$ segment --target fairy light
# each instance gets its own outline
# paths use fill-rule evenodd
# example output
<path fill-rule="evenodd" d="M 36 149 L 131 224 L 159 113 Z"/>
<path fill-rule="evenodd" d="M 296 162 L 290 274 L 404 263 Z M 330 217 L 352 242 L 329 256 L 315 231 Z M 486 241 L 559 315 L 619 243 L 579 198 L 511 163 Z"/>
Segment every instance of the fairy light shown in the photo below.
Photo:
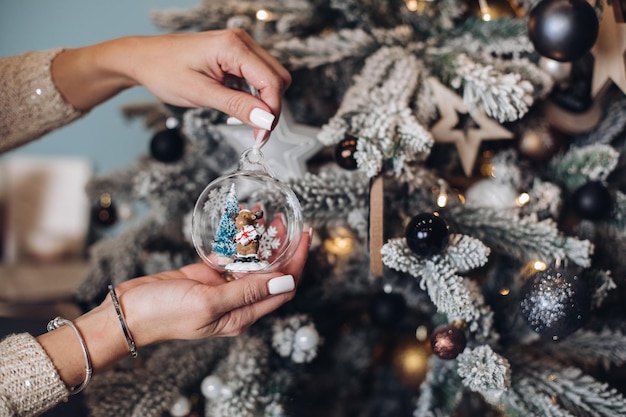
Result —
<path fill-rule="evenodd" d="M 406 3 L 406 5 L 407 9 L 414 12 L 418 10 L 419 6 L 418 1 L 416 0 L 407 0 Z"/>
<path fill-rule="evenodd" d="M 482 20 L 486 21 L 490 21 L 492 18 L 491 10 L 486 0 L 478 0 L 480 9 L 481 16 Z"/>
<path fill-rule="evenodd" d="M 528 204 L 530 200 L 530 196 L 528 193 L 522 192 L 516 199 L 516 204 L 518 207 L 522 207 L 527 204 Z"/>
<path fill-rule="evenodd" d="M 415 334 L 416 339 L 421 342 L 425 342 L 428 338 L 428 330 L 427 326 L 423 325 L 421 325 L 417 327 Z"/>
<path fill-rule="evenodd" d="M 500 289 L 499 294 L 503 296 L 508 296 L 510 293 L 510 288 L 504 287 Z"/>
<path fill-rule="evenodd" d="M 532 266 L 535 270 L 539 271 L 543 271 L 547 269 L 547 265 L 544 262 L 540 261 L 535 261 Z"/>
<path fill-rule="evenodd" d="M 335 255 L 346 255 L 351 253 L 353 249 L 353 239 L 350 233 L 347 229 L 343 228 L 339 228 L 334 235 L 324 240 L 324 247 L 326 251 Z"/>
<path fill-rule="evenodd" d="M 261 9 L 256 12 L 256 19 L 260 21 L 266 21 L 270 20 L 272 16 L 270 12 L 264 9 Z"/>

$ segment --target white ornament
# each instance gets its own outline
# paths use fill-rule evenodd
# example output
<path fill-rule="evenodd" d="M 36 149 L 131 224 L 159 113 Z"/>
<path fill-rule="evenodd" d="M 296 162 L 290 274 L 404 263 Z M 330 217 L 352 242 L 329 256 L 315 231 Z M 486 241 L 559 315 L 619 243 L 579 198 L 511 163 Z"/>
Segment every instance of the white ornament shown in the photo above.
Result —
<path fill-rule="evenodd" d="M 191 403 L 189 399 L 184 396 L 179 396 L 170 408 L 169 413 L 174 417 L 183 417 L 188 415 L 191 411 Z"/>
<path fill-rule="evenodd" d="M 518 194 L 511 184 L 501 182 L 494 179 L 485 179 L 477 182 L 468 189 L 465 194 L 466 207 L 484 207 L 498 209 L 508 209 L 517 207 L 516 202 Z"/>
<path fill-rule="evenodd" d="M 294 337 L 296 346 L 304 351 L 308 351 L 316 348 L 319 342 L 319 335 L 316 329 L 312 325 L 308 325 L 300 328 L 296 332 Z"/>
<path fill-rule="evenodd" d="M 201 383 L 201 391 L 204 397 L 208 399 L 214 399 L 218 398 L 221 394 L 223 389 L 223 384 L 220 378 L 214 375 L 210 375 L 205 377 Z"/>
<path fill-rule="evenodd" d="M 306 164 L 309 158 L 316 154 L 323 146 L 317 139 L 317 135 L 320 129 L 296 123 L 288 108 L 288 103 L 284 103 L 282 112 L 277 125 L 273 131 L 270 138 L 262 149 L 266 163 L 276 177 L 281 180 L 303 177 L 308 170 Z M 240 153 L 254 145 L 254 135 L 251 127 L 246 125 L 235 126 L 231 125 L 220 125 L 216 127 L 227 142 Z"/>

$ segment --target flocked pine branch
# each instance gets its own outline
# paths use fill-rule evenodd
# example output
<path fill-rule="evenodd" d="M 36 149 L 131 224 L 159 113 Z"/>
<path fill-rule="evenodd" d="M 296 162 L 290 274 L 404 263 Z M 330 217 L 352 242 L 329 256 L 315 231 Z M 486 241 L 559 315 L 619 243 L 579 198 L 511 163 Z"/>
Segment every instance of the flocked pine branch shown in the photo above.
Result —
<path fill-rule="evenodd" d="M 575 147 L 570 149 L 567 153 L 555 157 L 551 160 L 549 168 L 549 175 L 556 182 L 560 182 L 566 186 L 569 190 L 573 191 L 589 181 L 605 181 L 618 164 L 619 154 L 612 146 L 600 144 L 594 144 L 583 147 Z"/>
<path fill-rule="evenodd" d="M 205 415 L 211 417 L 253 417 L 259 408 L 264 408 L 266 399 L 264 395 L 268 388 L 265 383 L 268 376 L 268 362 L 269 348 L 263 340 L 253 336 L 243 335 L 236 338 L 225 361 L 221 362 L 216 370 L 216 374 L 221 380 L 224 388 L 218 397 L 206 402 L 205 409 Z"/>
<path fill-rule="evenodd" d="M 173 402 L 181 393 L 181 389 L 189 388 L 200 381 L 222 358 L 232 340 L 217 337 L 209 342 L 205 340 L 180 342 L 169 342 L 156 347 L 148 355 L 144 351 L 145 361 L 144 365 L 140 370 L 133 367 L 123 367 L 99 376 L 95 376 L 85 397 L 90 409 L 90 414 L 96 417 L 105 417 L 117 415 L 159 417 L 170 408 Z"/>
<path fill-rule="evenodd" d="M 420 395 L 417 401 L 414 417 L 437 417 L 452 416 L 461 398 L 463 386 L 456 369 L 456 361 L 442 360 L 432 355 L 429 361 L 429 370 L 426 378 L 420 387 Z"/>
<path fill-rule="evenodd" d="M 268 50 L 287 67 L 292 70 L 304 68 L 312 69 L 319 66 L 337 62 L 347 59 L 363 59 L 383 45 L 405 44 L 411 41 L 412 32 L 405 26 L 400 26 L 390 29 L 378 29 L 368 32 L 360 28 L 350 29 L 341 29 L 335 32 L 302 38 L 291 38 L 275 42 Z"/>
<path fill-rule="evenodd" d="M 448 215 L 444 215 L 447 220 L 454 221 L 459 232 L 472 236 L 480 240 L 495 252 L 503 254 L 524 262 L 540 260 L 550 264 L 556 260 L 571 260 L 574 264 L 586 267 L 590 265 L 593 245 L 588 241 L 565 236 L 559 231 L 555 222 L 549 219 L 538 222 L 528 218 L 520 218 L 507 212 L 486 208 L 451 207 Z"/>
<path fill-rule="evenodd" d="M 598 332 L 581 329 L 564 339 L 558 343 L 548 342 L 541 345 L 541 352 L 551 357 L 564 363 L 575 363 L 583 367 L 594 367 L 601 366 L 606 369 L 615 366 L 620 366 L 626 363 L 626 335 L 619 329 L 612 329 L 607 327 Z"/>
<path fill-rule="evenodd" d="M 363 176 L 344 170 L 338 171 L 324 171 L 317 175 L 308 173 L 301 179 L 291 180 L 287 182 L 296 195 L 302 206 L 303 216 L 307 221 L 311 221 L 320 226 L 337 220 L 346 219 L 352 210 L 367 210 L 369 191 L 369 180 Z"/>
<path fill-rule="evenodd" d="M 200 30 L 206 30 L 221 29 L 228 25 L 230 19 L 238 21 L 245 20 L 254 21 L 258 9 L 267 9 L 267 4 L 259 1 L 216 2 L 211 0 L 203 0 L 199 6 L 192 8 L 184 9 L 156 10 L 151 13 L 151 19 L 160 27 L 176 31 L 193 28 Z M 273 0 L 275 5 L 270 10 L 278 21 L 283 17 L 307 13 L 311 7 L 310 3 L 305 0 Z"/>
<path fill-rule="evenodd" d="M 498 71 L 491 65 L 486 65 L 475 61 L 465 54 L 459 54 L 455 59 L 456 77 L 451 80 L 452 86 L 456 88 L 462 87 L 464 102 L 469 109 L 483 109 L 488 116 L 502 122 L 510 122 L 522 118 L 528 111 L 533 103 L 533 86 L 528 80 L 523 80 L 518 73 L 503 73 Z"/>
<path fill-rule="evenodd" d="M 430 258 L 422 258 L 416 255 L 407 247 L 405 239 L 396 238 L 388 241 L 381 250 L 384 264 L 388 267 L 411 275 L 419 280 L 421 288 L 428 292 L 431 300 L 439 312 L 447 315 L 448 321 L 462 320 L 468 323 L 470 331 L 482 333 L 490 331 L 481 327 L 485 324 L 479 320 L 484 313 L 483 307 L 484 300 L 476 298 L 476 294 L 466 284 L 464 278 L 456 275 L 454 265 L 447 261 L 447 255 L 437 255 Z M 473 247 L 482 249 L 475 252 L 475 262 L 481 259 L 483 265 L 486 261 L 490 250 L 474 240 Z M 472 239 L 467 237 L 463 239 L 454 239 L 453 242 L 459 243 L 463 241 L 467 242 Z"/>
<path fill-rule="evenodd" d="M 626 414 L 626 398 L 616 390 L 584 373 L 580 369 L 573 367 L 561 367 L 545 358 L 541 360 L 534 360 L 525 356 L 523 363 L 515 364 L 512 369 L 512 386 L 514 395 L 520 393 L 522 398 L 507 398 L 506 394 L 503 399 L 507 405 L 513 405 L 514 401 L 523 401 L 525 407 L 533 411 L 534 416 L 563 416 L 568 415 L 602 417 L 618 417 Z M 549 399 L 549 405 L 544 399 Z"/>
<path fill-rule="evenodd" d="M 400 47 L 383 47 L 368 59 L 361 73 L 355 77 L 353 86 L 346 92 L 340 109 L 322 129 L 319 135 L 320 141 L 326 145 L 335 144 L 348 135 L 358 138 L 355 156 L 359 169 L 372 177 L 380 172 L 387 161 L 392 160 L 394 167 L 394 171 L 399 174 L 404 163 L 420 159 L 429 151 L 433 141 L 427 129 L 420 124 L 413 114 L 410 104 L 415 93 L 422 69 L 417 57 Z"/>
<path fill-rule="evenodd" d="M 482 345 L 475 348 L 467 348 L 457 357 L 458 365 L 458 373 L 462 380 L 464 386 L 473 391 L 482 395 L 485 400 L 491 404 L 495 405 L 499 404 L 501 397 L 510 385 L 510 365 L 506 359 L 493 351 L 489 345 Z"/>
<path fill-rule="evenodd" d="M 502 17 L 488 22 L 478 18 L 468 18 L 451 33 L 449 34 L 445 44 L 448 48 L 461 52 L 465 52 L 487 58 L 495 57 L 512 56 L 517 59 L 526 54 L 533 53 L 534 49 L 527 35 L 527 24 L 524 20 Z"/>

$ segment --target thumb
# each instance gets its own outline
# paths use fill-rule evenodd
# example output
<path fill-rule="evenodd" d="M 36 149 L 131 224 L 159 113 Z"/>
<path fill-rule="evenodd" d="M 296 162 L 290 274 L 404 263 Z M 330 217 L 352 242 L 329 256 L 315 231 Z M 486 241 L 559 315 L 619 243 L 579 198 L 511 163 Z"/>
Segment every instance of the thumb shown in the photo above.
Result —
<path fill-rule="evenodd" d="M 293 275 L 288 275 L 270 276 L 266 277 L 249 276 L 225 283 L 215 289 L 219 290 L 218 299 L 221 300 L 220 305 L 215 307 L 222 313 L 226 313 L 244 306 L 251 305 L 274 295 L 282 294 L 292 292 L 296 286 Z"/>

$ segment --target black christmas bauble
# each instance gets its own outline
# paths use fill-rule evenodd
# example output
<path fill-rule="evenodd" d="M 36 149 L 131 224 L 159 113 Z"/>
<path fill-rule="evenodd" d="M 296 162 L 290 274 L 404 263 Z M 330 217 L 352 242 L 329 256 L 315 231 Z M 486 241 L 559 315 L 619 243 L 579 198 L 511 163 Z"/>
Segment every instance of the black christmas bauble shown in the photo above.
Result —
<path fill-rule="evenodd" d="M 150 143 L 150 151 L 152 156 L 157 160 L 163 162 L 174 162 L 180 159 L 183 154 L 185 141 L 178 129 L 165 129 L 156 133 L 153 137 Z"/>
<path fill-rule="evenodd" d="M 434 330 L 431 336 L 431 347 L 434 354 L 439 358 L 448 360 L 456 358 L 465 348 L 467 341 L 464 331 L 453 325 L 440 325 Z"/>
<path fill-rule="evenodd" d="M 598 220 L 608 217 L 612 208 L 612 200 L 610 192 L 601 182 L 596 181 L 592 181 L 583 185 L 576 190 L 572 196 L 572 205 L 577 214 L 582 218 L 589 220 Z"/>
<path fill-rule="evenodd" d="M 423 257 L 429 257 L 440 253 L 445 249 L 448 244 L 450 232 L 449 227 L 445 220 L 436 213 L 422 213 L 415 216 L 407 225 L 405 231 L 405 236 L 408 247 L 416 254 Z"/>
<path fill-rule="evenodd" d="M 391 293 L 381 292 L 375 294 L 370 301 L 370 316 L 375 324 L 386 326 L 390 325 L 397 324 L 403 319 L 407 311 L 407 306 L 405 298 L 402 294 L 390 292 Z"/>
<path fill-rule="evenodd" d="M 557 340 L 565 337 L 579 329 L 584 325 L 589 315 L 591 304 L 591 294 L 585 280 L 573 274 L 558 271 L 552 268 L 534 274 L 524 285 L 521 290 L 520 313 L 528 323 L 534 331 L 545 337 Z"/>
<path fill-rule="evenodd" d="M 336 145 L 334 156 L 336 163 L 343 168 L 347 170 L 356 170 L 358 167 L 357 162 L 354 156 L 357 148 L 357 138 L 351 136 L 347 136 Z"/>
<path fill-rule="evenodd" d="M 598 36 L 599 24 L 596 13 L 592 6 L 585 0 L 541 0 L 530 12 L 528 24 L 528 35 L 538 53 L 542 55 L 561 62 L 574 61 L 582 57 L 592 48 Z"/>

